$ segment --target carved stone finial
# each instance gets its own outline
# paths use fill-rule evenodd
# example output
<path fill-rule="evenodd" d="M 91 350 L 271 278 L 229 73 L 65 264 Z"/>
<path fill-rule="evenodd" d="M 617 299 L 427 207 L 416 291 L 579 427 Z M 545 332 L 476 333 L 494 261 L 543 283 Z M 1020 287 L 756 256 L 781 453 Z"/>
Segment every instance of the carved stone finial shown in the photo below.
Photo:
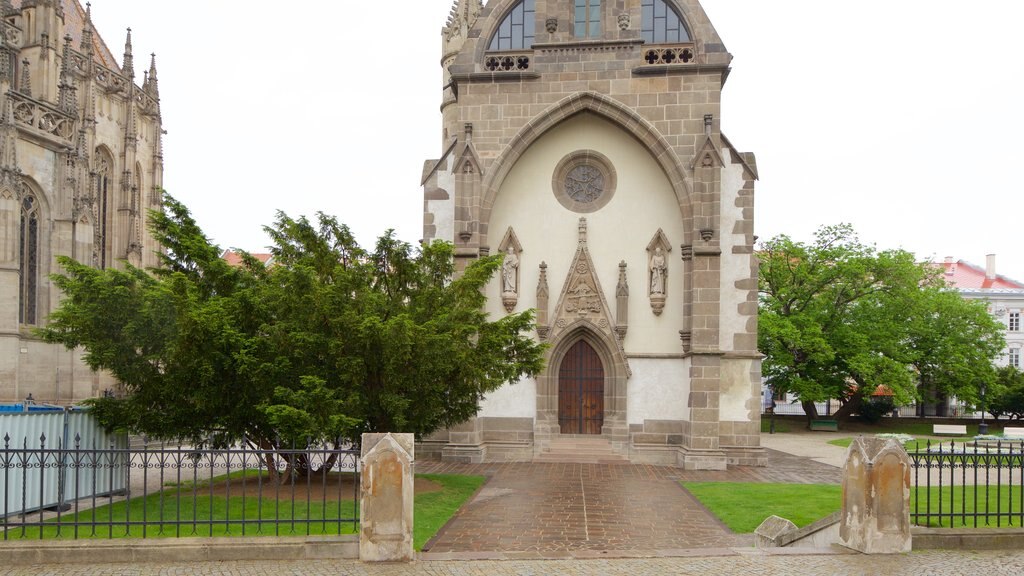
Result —
<path fill-rule="evenodd" d="M 155 98 L 159 99 L 159 90 L 156 64 L 155 59 L 155 53 L 151 53 L 151 63 L 148 74 L 147 91 L 149 93 Z"/>
<path fill-rule="evenodd" d="M 619 277 L 616 289 L 616 319 L 615 332 L 620 344 L 624 339 L 628 330 L 628 310 L 629 290 L 626 273 L 627 269 L 627 262 L 621 261 L 619 265 Z"/>
<path fill-rule="evenodd" d="M 584 245 L 587 241 L 587 221 L 585 217 L 581 217 L 579 220 L 578 230 L 579 234 L 579 243 Z"/>
<path fill-rule="evenodd" d="M 714 118 L 712 114 L 706 114 L 704 117 L 705 132 L 707 136 L 710 136 L 712 132 L 713 122 L 713 118 Z"/>
<path fill-rule="evenodd" d="M 85 55 L 90 56 L 89 61 L 91 61 L 91 57 L 94 53 L 93 26 L 91 15 L 91 3 L 86 3 L 86 16 L 79 48 Z"/>
<path fill-rule="evenodd" d="M 545 340 L 549 331 L 548 320 L 548 312 L 549 290 L 547 279 L 547 266 L 546 262 L 541 262 L 540 267 L 540 272 L 537 289 L 537 327 L 538 335 L 541 340 Z"/>
<path fill-rule="evenodd" d="M 71 55 L 71 47 L 72 37 L 68 33 L 64 38 L 64 42 L 58 88 L 59 86 L 58 101 L 59 105 L 63 112 L 70 115 L 74 115 L 77 102 L 76 93 L 76 89 L 73 82 L 70 77 Z"/>
<path fill-rule="evenodd" d="M 132 47 L 131 29 L 130 26 L 127 30 L 124 58 L 122 67 L 125 75 L 130 78 L 135 78 L 134 69 Z"/>
<path fill-rule="evenodd" d="M 19 92 L 26 95 L 31 96 L 32 92 L 31 87 L 31 78 L 29 69 L 30 61 L 26 58 L 21 61 L 22 67 L 22 72 Z"/>

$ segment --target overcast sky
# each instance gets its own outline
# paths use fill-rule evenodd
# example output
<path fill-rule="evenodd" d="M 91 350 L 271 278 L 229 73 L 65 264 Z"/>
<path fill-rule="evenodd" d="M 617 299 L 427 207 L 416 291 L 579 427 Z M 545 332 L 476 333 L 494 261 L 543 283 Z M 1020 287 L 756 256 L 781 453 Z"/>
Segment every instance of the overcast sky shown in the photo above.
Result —
<path fill-rule="evenodd" d="M 1024 282 L 1021 222 L 1024 217 L 1024 186 L 1018 168 L 1024 156 L 1024 33 L 1024 2 L 982 0 L 966 3 L 943 0 L 703 0 L 703 5 L 735 60 L 723 97 L 722 130 L 740 150 L 756 152 L 761 179 L 757 188 L 756 233 L 764 239 L 783 233 L 805 241 L 819 225 L 850 222 L 864 240 L 881 248 L 906 248 L 924 259 L 951 256 L 984 265 L 986 253 L 997 253 L 999 272 Z M 367 4 L 346 0 L 313 0 L 296 9 L 265 0 L 207 0 L 200 3 L 130 0 L 93 0 L 94 23 L 117 57 L 123 53 L 125 27 L 132 27 L 139 82 L 151 51 L 157 54 L 165 137 L 165 188 L 188 206 L 217 244 L 259 252 L 268 244 L 262 229 L 280 209 L 294 216 L 322 211 L 339 216 L 366 246 L 388 227 L 410 243 L 421 237 L 422 193 L 419 185 L 423 161 L 440 155 L 440 34 L 453 0 L 407 0 Z"/>

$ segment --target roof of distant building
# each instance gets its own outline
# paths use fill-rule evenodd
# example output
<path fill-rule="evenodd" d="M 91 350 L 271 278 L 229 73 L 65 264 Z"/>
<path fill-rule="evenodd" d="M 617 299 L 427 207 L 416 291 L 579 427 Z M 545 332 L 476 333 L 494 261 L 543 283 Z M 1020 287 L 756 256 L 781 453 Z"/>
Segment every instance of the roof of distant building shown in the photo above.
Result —
<path fill-rule="evenodd" d="M 243 261 L 241 253 L 231 250 L 225 250 L 222 255 L 222 259 L 232 266 L 241 266 Z M 272 260 L 272 255 L 268 253 L 250 253 L 250 255 L 264 264 L 269 264 Z"/>
<path fill-rule="evenodd" d="M 934 264 L 943 269 L 943 277 L 949 285 L 961 290 L 984 289 L 1024 289 L 1024 283 L 1009 278 L 1002 275 L 987 272 L 985 267 L 976 265 L 964 260 L 955 261 L 951 258 L 947 258 L 944 262 Z"/>

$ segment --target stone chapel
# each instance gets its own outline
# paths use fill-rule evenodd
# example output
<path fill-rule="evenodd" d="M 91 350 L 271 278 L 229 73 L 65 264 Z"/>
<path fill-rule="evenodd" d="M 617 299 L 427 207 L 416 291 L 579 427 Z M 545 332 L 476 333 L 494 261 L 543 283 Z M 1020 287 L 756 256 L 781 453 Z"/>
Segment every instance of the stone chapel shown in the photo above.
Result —
<path fill-rule="evenodd" d="M 163 168 L 161 147 L 162 129 L 155 55 L 137 83 L 129 28 L 121 65 L 94 29 L 90 9 L 76 0 L 0 0 L 2 23 L 0 31 L 0 402 L 21 401 L 31 395 L 35 401 L 66 405 L 116 388 L 112 376 L 92 372 L 80 359 L 81 353 L 41 342 L 32 333 L 58 305 L 59 290 L 48 281 L 49 275 L 58 271 L 57 256 L 66 255 L 97 267 L 156 266 L 156 246 L 145 225 L 147 210 L 160 206 Z"/>
<path fill-rule="evenodd" d="M 757 350 L 757 264 L 754 252 L 754 184 L 758 175 L 753 154 L 738 151 L 720 131 L 720 96 L 733 59 L 697 0 L 489 0 L 456 0 L 442 35 L 442 154 L 424 165 L 424 240 L 452 241 L 462 264 L 486 254 L 504 254 L 503 268 L 488 289 L 488 311 L 492 316 L 536 308 L 538 340 L 548 343 L 546 371 L 488 395 L 475 419 L 425 440 L 417 450 L 457 462 L 532 460 L 567 438 L 601 439 L 623 459 L 694 469 L 723 469 L 728 465 L 765 465 L 760 442 L 760 356 Z"/>

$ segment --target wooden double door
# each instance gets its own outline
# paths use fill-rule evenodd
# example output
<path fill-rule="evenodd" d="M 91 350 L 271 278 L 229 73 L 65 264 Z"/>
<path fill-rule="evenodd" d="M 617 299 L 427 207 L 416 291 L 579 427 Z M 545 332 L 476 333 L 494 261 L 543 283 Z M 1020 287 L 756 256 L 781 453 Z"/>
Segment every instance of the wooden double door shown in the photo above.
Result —
<path fill-rule="evenodd" d="M 559 371 L 559 397 L 558 410 L 561 434 L 601 434 L 604 417 L 604 371 L 602 362 L 596 351 L 586 341 L 580 340 L 573 345 L 562 359 Z"/>

